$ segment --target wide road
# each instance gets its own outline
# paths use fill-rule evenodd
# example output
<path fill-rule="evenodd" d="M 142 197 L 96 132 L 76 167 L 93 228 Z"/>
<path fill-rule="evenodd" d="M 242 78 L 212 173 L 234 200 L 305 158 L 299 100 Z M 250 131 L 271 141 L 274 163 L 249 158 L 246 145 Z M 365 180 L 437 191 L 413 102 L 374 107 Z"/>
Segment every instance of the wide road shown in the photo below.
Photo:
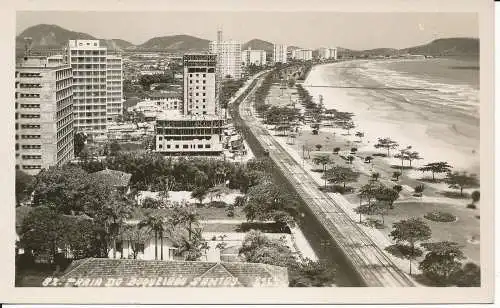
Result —
<path fill-rule="evenodd" d="M 246 134 L 251 134 L 252 139 L 256 139 L 261 146 L 268 151 L 270 157 L 280 171 L 293 187 L 319 223 L 320 223 L 343 254 L 351 266 L 357 273 L 367 287 L 401 287 L 414 286 L 413 282 L 404 272 L 400 270 L 356 223 L 327 194 L 322 192 L 311 176 L 304 170 L 299 162 L 295 161 L 277 141 L 270 135 L 268 131 L 256 118 L 252 104 L 253 93 L 261 83 L 263 78 L 261 77 L 242 100 L 239 106 L 239 115 L 246 125 Z"/>

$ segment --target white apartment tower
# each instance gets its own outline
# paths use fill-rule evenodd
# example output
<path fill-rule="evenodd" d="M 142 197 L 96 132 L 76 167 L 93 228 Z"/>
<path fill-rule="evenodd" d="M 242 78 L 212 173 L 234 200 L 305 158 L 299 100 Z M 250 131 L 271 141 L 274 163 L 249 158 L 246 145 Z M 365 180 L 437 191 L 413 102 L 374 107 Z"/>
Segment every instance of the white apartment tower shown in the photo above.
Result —
<path fill-rule="evenodd" d="M 264 66 L 267 64 L 266 59 L 266 52 L 263 50 L 253 50 L 249 48 L 249 49 L 242 51 L 242 62 L 243 66 L 253 65 L 260 66 Z"/>
<path fill-rule="evenodd" d="M 107 73 L 106 77 L 107 81 L 107 85 L 106 89 L 107 95 L 107 120 L 111 121 L 115 120 L 118 116 L 123 114 L 123 89 L 122 58 L 118 56 L 108 54 L 106 59 L 107 69 Z"/>
<path fill-rule="evenodd" d="M 216 96 L 216 64 L 217 56 L 214 54 L 185 54 L 183 58 L 184 97 L 183 112 L 184 115 L 215 115 L 217 111 Z"/>
<path fill-rule="evenodd" d="M 276 63 L 283 63 L 283 64 L 287 63 L 287 46 L 282 44 L 274 44 L 273 47 L 273 62 Z"/>
<path fill-rule="evenodd" d="M 217 74 L 218 78 L 223 79 L 229 76 L 234 79 L 240 79 L 242 76 L 241 42 L 235 41 L 222 41 L 222 32 L 218 30 L 217 39 L 218 40 L 210 42 L 209 47 L 209 52 L 217 55 Z"/>
<path fill-rule="evenodd" d="M 122 66 L 121 59 L 117 56 L 108 55 L 107 48 L 101 47 L 98 40 L 69 40 L 68 47 L 68 54 L 69 62 L 73 70 L 75 123 L 74 121 L 75 131 L 84 132 L 91 136 L 105 136 L 107 132 L 107 121 L 122 112 Z"/>
<path fill-rule="evenodd" d="M 292 51 L 292 58 L 296 60 L 305 61 L 313 60 L 312 59 L 312 50 L 306 49 L 296 49 Z"/>
<path fill-rule="evenodd" d="M 64 62 L 64 57 L 60 55 L 48 57 L 37 57 L 27 56 L 16 65 L 15 76 L 15 114 L 16 142 L 15 146 L 16 158 L 16 168 L 32 175 L 36 174 L 42 169 L 46 169 L 52 166 L 61 165 L 74 158 L 73 143 L 74 137 L 73 124 L 73 76 L 71 67 Z"/>
<path fill-rule="evenodd" d="M 337 58 L 337 48 L 319 48 L 318 51 L 318 57 L 321 59 L 332 59 L 336 60 Z"/>

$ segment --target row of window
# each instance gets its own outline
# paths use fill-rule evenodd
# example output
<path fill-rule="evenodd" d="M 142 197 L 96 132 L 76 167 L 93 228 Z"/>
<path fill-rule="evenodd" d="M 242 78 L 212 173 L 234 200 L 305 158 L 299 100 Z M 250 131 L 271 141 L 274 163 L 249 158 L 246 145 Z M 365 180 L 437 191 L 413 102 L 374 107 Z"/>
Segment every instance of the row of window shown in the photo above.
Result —
<path fill-rule="evenodd" d="M 16 96 L 14 97 L 18 98 L 18 94 L 20 98 L 40 98 L 40 94 L 32 93 L 19 93 L 19 95 L 16 91 Z"/>
<path fill-rule="evenodd" d="M 201 144 L 197 144 L 197 145 L 190 144 L 190 145 L 185 144 L 181 147 L 184 149 L 189 149 L 189 148 L 193 149 L 198 148 L 198 149 L 207 148 L 211 148 L 211 145 L 209 144 L 204 144 L 206 145 Z M 166 147 L 166 149 L 170 149 L 171 147 L 171 145 L 167 144 Z M 177 144 L 175 146 L 176 149 L 179 149 L 181 145 Z M 158 146 L 159 149 L 162 149 L 163 147 L 160 143 Z"/>
<path fill-rule="evenodd" d="M 20 108 L 40 108 L 40 104 L 20 104 Z"/>
<path fill-rule="evenodd" d="M 106 50 L 71 50 L 71 55 L 106 55 Z M 94 46 L 96 46 L 95 44 Z"/>
<path fill-rule="evenodd" d="M 22 73 L 16 72 L 16 76 L 15 77 L 17 78 L 19 73 L 19 77 L 24 78 L 36 78 L 41 77 L 41 73 Z"/>
<path fill-rule="evenodd" d="M 22 159 L 28 160 L 29 159 L 33 159 L 35 160 L 42 159 L 42 156 L 40 155 L 22 155 Z"/>
<path fill-rule="evenodd" d="M 24 144 L 20 146 L 22 147 L 20 148 L 25 149 L 41 149 L 41 145 L 35 144 Z M 19 148 L 19 146 L 17 143 L 16 145 L 16 150 L 20 149 Z"/>
<path fill-rule="evenodd" d="M 19 84 L 19 88 L 42 88 L 42 85 L 40 84 L 32 84 L 22 83 L 16 82 L 16 89 Z"/>

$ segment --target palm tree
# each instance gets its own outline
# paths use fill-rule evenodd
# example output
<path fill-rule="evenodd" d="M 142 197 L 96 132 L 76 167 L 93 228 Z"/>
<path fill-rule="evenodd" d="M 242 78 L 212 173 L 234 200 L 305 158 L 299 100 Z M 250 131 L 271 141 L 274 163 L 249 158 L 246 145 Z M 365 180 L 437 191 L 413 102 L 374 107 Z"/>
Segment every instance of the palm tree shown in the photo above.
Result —
<path fill-rule="evenodd" d="M 113 243 L 113 258 L 116 258 L 116 238 L 122 226 L 125 219 L 130 217 L 132 211 L 129 200 L 120 196 L 115 192 L 105 203 L 102 208 L 101 218 L 106 232 L 111 238 Z"/>
<path fill-rule="evenodd" d="M 155 239 L 155 260 L 158 260 L 158 256 L 157 241 L 158 237 L 160 237 L 161 249 L 161 260 L 163 260 L 163 234 L 170 229 L 166 227 L 166 223 L 162 216 L 156 215 L 149 215 L 141 221 L 140 221 L 138 225 L 139 229 L 146 228 L 151 232 L 154 233 Z"/>
<path fill-rule="evenodd" d="M 193 231 L 193 225 L 197 225 L 200 217 L 199 215 L 193 207 L 186 208 L 182 207 L 184 208 L 175 208 L 172 217 L 172 223 L 174 227 L 178 225 L 186 225 L 186 227 L 188 231 L 189 236 L 189 240 L 191 240 L 191 236 Z"/>

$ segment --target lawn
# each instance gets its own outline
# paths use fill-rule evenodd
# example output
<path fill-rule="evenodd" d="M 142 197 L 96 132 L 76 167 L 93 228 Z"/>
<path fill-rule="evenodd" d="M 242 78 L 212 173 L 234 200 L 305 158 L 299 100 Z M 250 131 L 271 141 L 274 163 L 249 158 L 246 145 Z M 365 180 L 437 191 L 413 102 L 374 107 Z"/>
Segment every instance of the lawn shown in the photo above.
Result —
<path fill-rule="evenodd" d="M 238 207 L 235 208 L 233 217 L 228 217 L 225 208 L 207 207 L 197 207 L 196 211 L 200 216 L 200 220 L 246 220 L 245 214 L 243 213 L 242 208 Z M 173 208 L 161 209 L 154 209 L 136 208 L 133 213 L 132 216 L 133 219 L 141 219 L 150 214 L 155 215 L 155 214 L 163 216 L 170 216 L 173 211 Z"/>
<path fill-rule="evenodd" d="M 429 225 L 432 231 L 432 237 L 431 241 L 453 241 L 463 246 L 463 250 L 466 256 L 476 263 L 480 264 L 480 247 L 479 243 L 470 243 L 471 239 L 480 240 L 480 220 L 474 217 L 479 214 L 479 210 L 468 209 L 460 205 L 431 203 L 409 202 L 397 203 L 396 201 L 394 210 L 390 210 L 388 215 L 384 218 L 386 227 L 381 231 L 387 234 L 391 231 L 393 223 L 402 219 L 414 217 L 420 217 Z M 459 219 L 453 222 L 436 222 L 423 218 L 427 212 L 439 211 L 451 213 Z"/>

